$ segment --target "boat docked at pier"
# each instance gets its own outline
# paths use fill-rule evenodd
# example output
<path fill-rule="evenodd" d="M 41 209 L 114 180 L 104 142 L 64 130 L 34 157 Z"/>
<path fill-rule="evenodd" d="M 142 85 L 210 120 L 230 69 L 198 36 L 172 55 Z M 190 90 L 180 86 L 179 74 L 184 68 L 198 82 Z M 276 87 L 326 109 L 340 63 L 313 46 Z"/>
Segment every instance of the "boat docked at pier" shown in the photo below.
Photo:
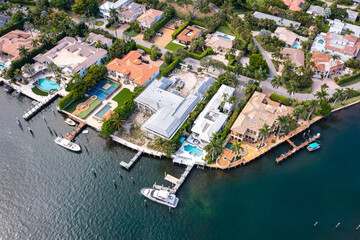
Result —
<path fill-rule="evenodd" d="M 307 146 L 307 150 L 311 152 L 312 151 L 314 151 L 320 148 L 320 145 L 316 142 L 314 142 L 312 143 Z"/>
<path fill-rule="evenodd" d="M 81 151 L 81 147 L 79 145 L 72 142 L 64 138 L 57 137 L 54 141 L 55 141 L 55 143 L 67 149 L 75 152 L 79 152 Z"/>
<path fill-rule="evenodd" d="M 76 126 L 75 120 L 74 122 L 72 119 L 68 118 L 65 120 L 65 123 L 69 125 L 70 126 Z"/>
<path fill-rule="evenodd" d="M 151 188 L 143 188 L 142 190 L 141 188 L 141 193 L 146 197 L 155 202 L 174 208 L 176 208 L 177 205 L 179 201 L 175 194 L 169 192 L 164 190 L 160 190 Z"/>

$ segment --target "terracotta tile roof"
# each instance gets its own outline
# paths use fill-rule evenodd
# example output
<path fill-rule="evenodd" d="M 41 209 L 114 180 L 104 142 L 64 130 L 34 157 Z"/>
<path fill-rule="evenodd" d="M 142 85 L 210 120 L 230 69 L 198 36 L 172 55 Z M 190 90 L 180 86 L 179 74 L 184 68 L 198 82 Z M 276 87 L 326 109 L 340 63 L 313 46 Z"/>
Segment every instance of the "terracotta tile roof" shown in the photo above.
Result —
<path fill-rule="evenodd" d="M 284 4 L 288 6 L 289 10 L 294 11 L 300 11 L 302 7 L 305 2 L 305 0 L 283 0 Z"/>
<path fill-rule="evenodd" d="M 289 48 L 285 48 L 281 51 L 281 55 L 282 53 L 285 58 L 287 54 L 289 57 L 290 61 L 296 64 L 296 67 L 299 67 L 304 65 L 305 55 L 303 51 L 299 49 Z"/>
<path fill-rule="evenodd" d="M 159 70 L 159 67 L 143 63 L 140 58 L 141 54 L 137 51 L 131 51 L 121 59 L 116 58 L 112 61 L 106 66 L 108 70 L 118 72 L 124 75 L 129 75 L 130 78 L 134 80 L 132 81 L 137 84 L 142 86 L 143 85 Z"/>
<path fill-rule="evenodd" d="M 298 34 L 295 33 L 289 30 L 288 30 L 284 27 L 278 27 L 275 31 L 275 37 L 276 35 L 279 39 L 284 41 L 285 42 L 290 46 L 292 46 L 295 42 L 298 37 Z"/>
<path fill-rule="evenodd" d="M 324 72 L 329 71 L 333 68 L 338 68 L 342 66 L 343 64 L 343 62 L 339 60 L 333 60 L 332 56 L 329 54 L 324 52 L 320 52 L 314 51 L 313 53 L 312 51 L 312 55 L 311 62 L 312 60 L 315 64 L 314 70 L 316 70 Z"/>
<path fill-rule="evenodd" d="M 155 21 L 155 18 L 158 18 L 163 15 L 164 12 L 159 10 L 154 9 L 150 9 L 148 10 L 142 15 L 137 19 L 139 21 L 149 23 L 149 24 Z"/>
<path fill-rule="evenodd" d="M 177 37 L 178 40 L 186 42 L 192 42 L 190 41 L 194 38 L 198 39 L 200 34 L 201 34 L 201 29 L 191 26 L 187 26 Z"/>
<path fill-rule="evenodd" d="M 231 128 L 231 132 L 232 131 L 239 133 L 243 135 L 249 130 L 254 131 L 257 136 L 260 130 L 266 123 L 269 127 L 273 127 L 279 115 L 280 116 L 290 114 L 293 108 L 282 105 L 276 104 L 274 102 L 267 98 L 265 94 L 255 91 L 250 99 Z"/>
<path fill-rule="evenodd" d="M 347 34 L 344 36 L 335 33 L 329 32 L 326 34 L 325 41 L 326 41 L 325 45 L 325 49 L 326 49 L 334 51 L 355 57 L 360 47 L 360 42 L 358 38 Z"/>
<path fill-rule="evenodd" d="M 14 30 L 0 37 L 0 52 L 2 52 L 10 55 L 14 57 L 14 59 L 19 59 L 20 57 L 19 50 L 18 50 L 21 46 L 25 46 L 25 48 L 29 51 L 33 50 L 34 48 L 31 44 L 31 43 L 33 39 L 38 39 L 37 34 L 33 33 L 33 38 L 30 33 L 19 30 Z"/>

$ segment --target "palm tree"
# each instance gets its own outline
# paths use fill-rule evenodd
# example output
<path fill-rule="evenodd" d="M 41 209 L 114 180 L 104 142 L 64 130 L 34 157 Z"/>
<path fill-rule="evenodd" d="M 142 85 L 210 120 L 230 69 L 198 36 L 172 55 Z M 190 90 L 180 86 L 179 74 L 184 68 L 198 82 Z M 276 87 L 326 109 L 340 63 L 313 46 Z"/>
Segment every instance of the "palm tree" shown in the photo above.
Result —
<path fill-rule="evenodd" d="M 277 120 L 277 124 L 279 128 L 277 136 L 278 135 L 281 133 L 282 128 L 286 126 L 288 124 L 289 120 L 288 116 L 284 115 L 279 115 L 281 116 L 278 116 Z"/>
<path fill-rule="evenodd" d="M 211 158 L 214 162 L 215 158 L 214 160 L 215 155 L 216 155 L 220 154 L 222 150 L 222 146 L 220 141 L 217 139 L 215 139 L 213 138 L 208 145 L 206 145 L 204 149 L 210 154 L 211 154 Z"/>
<path fill-rule="evenodd" d="M 51 61 L 51 63 L 50 61 L 47 65 L 48 70 L 51 72 L 55 73 L 57 67 L 55 63 Z"/>
<path fill-rule="evenodd" d="M 272 54 L 272 56 L 273 58 L 278 59 L 283 59 L 283 54 L 280 54 L 282 53 L 278 50 L 276 51 Z"/>
<path fill-rule="evenodd" d="M 117 19 L 117 13 L 118 15 L 117 9 L 113 8 L 111 8 L 109 12 L 110 18 L 112 18 L 114 22 L 115 23 Z"/>
<path fill-rule="evenodd" d="M 261 145 L 259 146 L 263 146 L 263 144 L 264 140 L 270 136 L 270 130 L 271 130 L 267 124 L 264 124 L 263 128 L 259 129 L 259 135 L 262 139 Z"/>
<path fill-rule="evenodd" d="M 72 75 L 70 75 L 71 81 L 71 82 L 76 83 L 81 81 L 82 79 L 81 75 L 79 74 L 81 73 L 76 73 Z"/>
<path fill-rule="evenodd" d="M 28 53 L 28 50 L 24 47 L 26 46 L 21 45 L 23 46 L 21 46 L 18 48 L 19 54 L 21 57 L 26 57 Z"/>
<path fill-rule="evenodd" d="M 28 63 L 26 63 L 23 67 L 23 72 L 29 75 L 31 75 L 34 71 L 34 69 L 32 65 Z"/>
<path fill-rule="evenodd" d="M 41 33 L 39 36 L 39 41 L 43 44 L 45 44 L 46 43 L 48 38 L 45 33 Z"/>
<path fill-rule="evenodd" d="M 341 58 L 340 55 L 336 54 L 335 53 L 332 57 L 333 60 L 337 60 Z"/>
<path fill-rule="evenodd" d="M 21 69 L 16 69 L 14 72 L 14 77 L 17 81 L 18 80 L 22 81 L 23 77 L 23 75 Z"/>
<path fill-rule="evenodd" d="M 228 98 L 228 102 L 233 104 L 237 102 L 238 100 L 237 96 L 233 95 L 232 95 Z"/>
<path fill-rule="evenodd" d="M 110 121 L 111 123 L 115 128 L 117 132 L 121 127 L 125 121 L 126 120 L 123 120 L 121 115 L 117 112 L 116 112 L 111 116 Z"/>
<path fill-rule="evenodd" d="M 38 40 L 36 39 L 32 39 L 31 44 L 32 47 L 36 48 L 38 44 Z"/>
<path fill-rule="evenodd" d="M 310 109 L 310 112 L 306 120 L 308 121 L 310 118 L 314 110 L 316 110 L 318 106 L 318 101 L 314 100 L 312 100 L 309 102 L 308 109 L 309 111 Z"/>
<path fill-rule="evenodd" d="M 345 97 L 346 96 L 343 102 L 343 105 L 347 99 L 355 96 L 358 95 L 358 92 L 356 91 L 352 88 L 346 88 L 344 92 Z"/>
<path fill-rule="evenodd" d="M 92 24 L 93 28 L 95 27 L 96 19 L 95 17 L 90 17 L 88 20 L 91 27 Z"/>
<path fill-rule="evenodd" d="M 33 36 L 32 32 L 33 26 L 30 22 L 26 21 L 24 24 L 24 28 L 25 30 L 29 30 L 31 34 L 32 38 Z"/>
<path fill-rule="evenodd" d="M 80 21 L 80 23 L 87 22 L 87 17 L 85 15 L 81 15 L 79 19 Z"/>
<path fill-rule="evenodd" d="M 278 88 L 281 86 L 282 86 L 282 77 L 280 76 L 275 76 L 271 81 L 271 85 L 275 88 L 277 89 Z"/>
<path fill-rule="evenodd" d="M 243 150 L 244 152 L 244 148 L 241 145 L 244 143 L 240 142 L 237 141 L 231 145 L 230 150 L 232 150 L 233 151 L 235 155 L 235 156 L 236 161 L 238 156 Z"/>
<path fill-rule="evenodd" d="M 328 93 L 323 89 L 320 90 L 322 91 L 317 91 L 314 95 L 315 97 L 321 101 L 326 100 L 326 96 L 328 96 Z"/>
<path fill-rule="evenodd" d="M 302 104 L 300 105 L 293 110 L 293 116 L 297 118 L 297 120 L 301 119 L 305 119 L 306 116 L 305 115 L 307 112 L 306 106 Z"/>
<path fill-rule="evenodd" d="M 166 143 L 166 142 L 163 138 L 159 137 L 154 141 L 154 145 L 155 149 L 160 150 L 158 151 L 163 151 L 164 147 Z"/>

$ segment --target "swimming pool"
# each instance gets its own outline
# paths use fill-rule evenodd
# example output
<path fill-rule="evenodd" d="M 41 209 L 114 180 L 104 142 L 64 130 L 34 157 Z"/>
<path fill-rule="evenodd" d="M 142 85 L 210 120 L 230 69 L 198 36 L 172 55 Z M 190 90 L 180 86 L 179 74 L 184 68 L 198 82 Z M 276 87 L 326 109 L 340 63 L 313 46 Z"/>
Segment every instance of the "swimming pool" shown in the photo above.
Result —
<path fill-rule="evenodd" d="M 225 147 L 228 149 L 231 149 L 232 143 L 228 142 Z"/>
<path fill-rule="evenodd" d="M 225 38 L 223 39 L 232 40 L 226 36 L 222 35 L 218 35 L 218 37 Z"/>
<path fill-rule="evenodd" d="M 186 138 L 185 137 L 181 137 L 179 140 L 180 143 L 183 143 Z"/>
<path fill-rule="evenodd" d="M 300 44 L 297 42 L 295 42 L 292 47 L 295 48 L 299 49 L 300 48 Z"/>
<path fill-rule="evenodd" d="M 112 107 L 108 104 L 106 105 L 99 111 L 95 114 L 95 117 L 99 118 L 99 119 L 103 117 L 111 108 Z"/>
<path fill-rule="evenodd" d="M 320 44 L 324 44 L 324 40 L 323 39 L 319 39 L 318 42 Z"/>
<path fill-rule="evenodd" d="M 185 151 L 189 152 L 190 155 L 194 155 L 198 157 L 200 157 L 203 153 L 203 151 L 197 147 L 195 146 L 189 145 L 185 145 L 184 147 Z"/>
<path fill-rule="evenodd" d="M 59 84 L 58 85 L 55 81 L 48 79 L 44 78 L 40 78 L 42 79 L 39 79 L 39 85 L 38 83 L 37 87 L 44 91 L 48 92 L 52 90 L 57 90 L 61 88 Z"/>
<path fill-rule="evenodd" d="M 6 68 L 3 62 L 0 62 L 0 69 L 6 69 Z"/>

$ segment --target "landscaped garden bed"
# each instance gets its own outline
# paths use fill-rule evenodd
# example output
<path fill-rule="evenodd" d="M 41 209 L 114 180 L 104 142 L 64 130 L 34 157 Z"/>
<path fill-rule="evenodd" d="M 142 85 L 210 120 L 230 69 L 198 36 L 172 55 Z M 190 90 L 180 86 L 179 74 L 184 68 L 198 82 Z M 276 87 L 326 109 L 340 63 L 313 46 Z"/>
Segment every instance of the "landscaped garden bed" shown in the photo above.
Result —
<path fill-rule="evenodd" d="M 32 88 L 32 90 L 36 95 L 43 96 L 48 96 L 49 93 L 41 90 L 36 86 Z"/>

